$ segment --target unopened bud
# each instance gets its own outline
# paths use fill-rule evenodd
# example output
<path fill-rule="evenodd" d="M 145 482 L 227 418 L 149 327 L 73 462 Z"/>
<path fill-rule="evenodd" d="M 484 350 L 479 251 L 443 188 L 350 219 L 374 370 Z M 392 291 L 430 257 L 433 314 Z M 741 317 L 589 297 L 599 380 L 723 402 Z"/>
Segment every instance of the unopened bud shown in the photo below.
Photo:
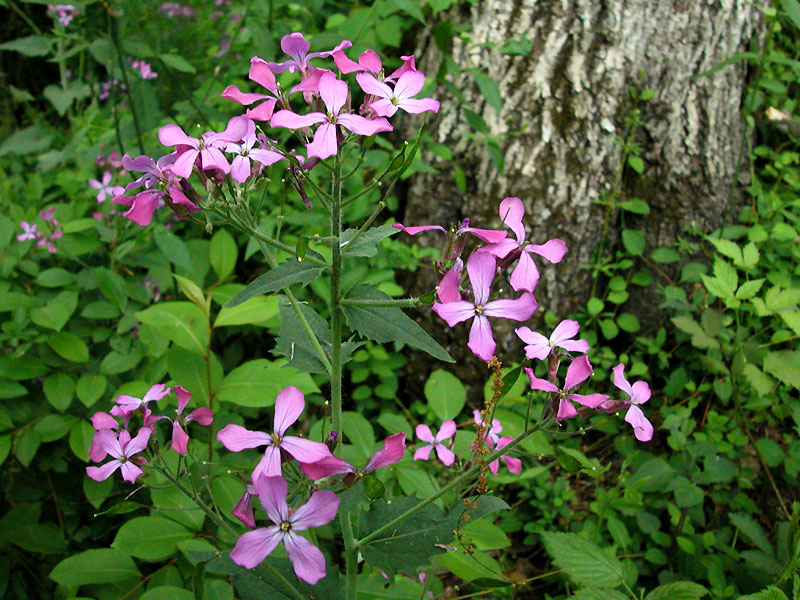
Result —
<path fill-rule="evenodd" d="M 338 440 L 338 433 L 335 431 L 331 431 L 325 443 L 332 453 L 336 447 Z"/>

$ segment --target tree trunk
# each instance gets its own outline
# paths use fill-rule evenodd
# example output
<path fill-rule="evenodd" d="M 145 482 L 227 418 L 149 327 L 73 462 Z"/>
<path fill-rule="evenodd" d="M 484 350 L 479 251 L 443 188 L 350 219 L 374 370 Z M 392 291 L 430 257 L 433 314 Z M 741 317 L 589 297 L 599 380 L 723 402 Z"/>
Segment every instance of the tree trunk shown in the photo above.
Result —
<path fill-rule="evenodd" d="M 525 203 L 527 238 L 537 244 L 559 236 L 570 248 L 560 265 L 539 264 L 542 277 L 535 294 L 541 307 L 563 317 L 589 297 L 592 275 L 580 267 L 589 261 L 594 247 L 603 237 L 614 244 L 623 222 L 626 227 L 645 231 L 648 251 L 674 241 L 688 225 L 707 231 L 734 217 L 728 206 L 736 204 L 738 169 L 745 133 L 740 111 L 747 67 L 740 62 L 723 67 L 709 76 L 691 79 L 746 48 L 759 20 L 759 12 L 745 0 L 476 0 L 472 5 L 457 4 L 445 18 L 469 35 L 455 36 L 445 56 L 434 39 L 434 25 L 428 29 L 417 51 L 419 68 L 432 75 L 440 69 L 446 55 L 449 63 L 447 78 L 466 96 L 461 100 L 441 90 L 442 108 L 430 127 L 433 138 L 453 151 L 453 162 L 466 172 L 466 195 L 460 192 L 449 172 L 418 175 L 411 186 L 402 219 L 405 224 L 453 223 L 468 215 L 476 227 L 499 227 L 498 204 L 503 197 L 518 196 Z M 645 167 L 642 175 L 623 165 L 619 139 L 628 136 L 627 120 L 634 108 L 631 88 L 655 90 L 654 98 L 640 104 L 643 124 L 635 135 Z M 616 199 L 641 198 L 649 204 L 651 213 L 643 217 L 610 211 L 596 202 L 614 192 Z M 499 114 L 480 92 L 471 69 L 479 69 L 496 81 L 503 104 Z M 503 54 L 500 48 L 506 41 L 532 39 L 531 52 L 524 56 Z M 488 126 L 489 136 L 477 136 L 468 121 L 469 109 L 480 115 Z M 466 357 L 466 330 L 461 328 L 447 348 Z M 500 173 L 481 138 L 495 141 L 505 169 Z M 510 327 L 498 342 L 498 356 L 514 342 Z M 429 290 L 433 280 L 419 282 L 417 291 Z M 416 240 L 423 244 L 438 244 L 432 236 Z"/>

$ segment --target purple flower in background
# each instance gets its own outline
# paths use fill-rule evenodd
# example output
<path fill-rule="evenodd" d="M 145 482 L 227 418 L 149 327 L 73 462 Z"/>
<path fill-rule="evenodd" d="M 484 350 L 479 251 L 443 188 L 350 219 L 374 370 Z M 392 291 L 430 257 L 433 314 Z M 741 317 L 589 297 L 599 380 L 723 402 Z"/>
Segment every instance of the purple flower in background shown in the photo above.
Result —
<path fill-rule="evenodd" d="M 184 417 L 182 415 L 183 411 L 186 407 L 191 399 L 191 395 L 183 386 L 178 385 L 173 388 L 178 401 L 175 419 L 173 420 L 172 447 L 178 454 L 186 454 L 188 446 L 189 437 L 185 429 L 186 424 L 192 421 L 204 426 L 210 425 L 213 421 L 214 413 L 210 408 L 204 407 L 200 407 L 194 410 Z"/>
<path fill-rule="evenodd" d="M 55 13 L 59 22 L 65 26 L 69 25 L 74 16 L 78 14 L 77 10 L 73 5 L 67 4 L 62 5 L 60 4 L 57 5 L 49 4 L 47 6 L 49 13 Z"/>
<path fill-rule="evenodd" d="M 297 532 L 327 524 L 335 518 L 339 505 L 339 497 L 331 491 L 318 491 L 312 494 L 308 502 L 293 511 L 289 509 L 286 501 L 288 488 L 284 478 L 261 476 L 254 483 L 259 500 L 274 525 L 244 533 L 238 540 L 230 555 L 232 562 L 249 569 L 256 568 L 282 541 L 298 578 L 312 585 L 316 583 L 326 575 L 325 559 L 321 551 Z"/>
<path fill-rule="evenodd" d="M 522 467 L 522 461 L 518 458 L 504 455 L 499 458 L 501 458 L 510 472 L 516 474 L 520 474 Z M 494 450 L 496 445 L 496 449 L 501 449 L 510 443 L 514 438 L 511 436 L 505 436 L 495 441 L 488 437 L 486 441 L 490 449 Z M 489 466 L 490 471 L 496 475 L 499 470 L 499 459 L 495 459 Z"/>
<path fill-rule="evenodd" d="M 165 384 L 157 384 L 152 386 L 142 398 L 137 398 L 127 395 L 120 395 L 115 398 L 116 406 L 112 407 L 110 411 L 111 415 L 118 417 L 124 417 L 133 413 L 140 408 L 147 409 L 148 402 L 157 401 L 170 394 L 171 389 L 167 388 Z"/>
<path fill-rule="evenodd" d="M 159 139 L 164 146 L 176 146 L 177 154 L 171 170 L 175 175 L 186 178 L 190 176 L 196 161 L 200 159 L 202 169 L 218 169 L 227 174 L 230 170 L 230 166 L 220 149 L 230 143 L 239 143 L 247 133 L 249 120 L 245 117 L 239 116 L 230 119 L 224 132 L 205 132 L 201 138 L 194 138 L 189 136 L 177 125 L 172 124 L 162 127 L 159 131 Z"/>
<path fill-rule="evenodd" d="M 304 398 L 300 389 L 294 386 L 288 386 L 279 392 L 275 404 L 274 433 L 270 434 L 248 430 L 240 425 L 230 424 L 217 433 L 217 439 L 230 451 L 239 452 L 245 449 L 267 446 L 264 455 L 251 476 L 255 482 L 261 475 L 276 476 L 281 474 L 281 448 L 302 463 L 313 463 L 331 456 L 330 450 L 325 444 L 298 437 L 285 435 L 286 429 L 297 421 L 304 408 Z"/>
<path fill-rule="evenodd" d="M 393 89 L 369 73 L 359 73 L 356 77 L 357 81 L 364 92 L 380 99 L 369 104 L 379 117 L 392 117 L 399 108 L 409 113 L 438 112 L 440 106 L 439 101 L 432 98 L 418 99 L 414 98 L 421 90 L 425 83 L 425 75 L 419 71 L 407 71 L 399 77 Z"/>
<path fill-rule="evenodd" d="M 640 441 L 649 441 L 652 439 L 654 430 L 652 425 L 641 410 L 638 405 L 646 403 L 651 398 L 651 391 L 647 382 L 643 381 L 638 381 L 631 385 L 625 377 L 624 372 L 625 368 L 622 363 L 612 369 L 614 385 L 626 393 L 630 399 L 630 406 L 626 414 L 625 419 L 634 429 L 635 437 Z"/>
<path fill-rule="evenodd" d="M 36 225 L 37 224 L 29 223 L 26 221 L 21 221 L 19 226 L 23 229 L 23 233 L 16 236 L 16 240 L 20 241 L 35 240 L 42 236 L 38 229 Z"/>
<path fill-rule="evenodd" d="M 112 197 L 120 195 L 124 193 L 124 188 L 120 186 L 110 186 L 112 175 L 111 171 L 106 170 L 101 181 L 94 179 L 89 179 L 89 185 L 98 191 L 96 198 L 98 203 L 101 203 L 105 201 L 107 196 Z"/>
<path fill-rule="evenodd" d="M 130 60 L 131 67 L 139 71 L 142 79 L 153 79 L 158 77 L 158 73 L 153 72 L 150 64 L 143 61 Z"/>
<path fill-rule="evenodd" d="M 456 432 L 456 423 L 452 420 L 448 420 L 443 422 L 442 426 L 435 437 L 427 425 L 421 424 L 417 426 L 415 431 L 418 439 L 429 444 L 421 447 L 416 450 L 413 457 L 414 460 L 428 460 L 433 449 L 435 448 L 439 460 L 446 466 L 452 465 L 455 460 L 455 456 L 453 452 L 443 444 L 444 441 L 453 437 Z"/>
<path fill-rule="evenodd" d="M 385 439 L 382 448 L 375 453 L 364 468 L 360 471 L 345 461 L 334 456 L 328 457 L 311 464 L 300 463 L 300 469 L 313 481 L 343 473 L 367 474 L 381 467 L 397 463 L 403 458 L 406 441 L 405 433 L 401 432 L 390 436 Z"/>
<path fill-rule="evenodd" d="M 159 6 L 157 10 L 169 18 L 180 17 L 188 18 L 195 15 L 195 10 L 190 7 L 182 5 L 176 2 L 168 2 Z"/>
<path fill-rule="evenodd" d="M 588 353 L 590 344 L 584 339 L 572 340 L 578 334 L 580 327 L 578 322 L 571 320 L 563 320 L 556 327 L 549 339 L 525 326 L 515 330 L 516 334 L 527 344 L 525 348 L 526 356 L 531 359 L 544 360 L 553 353 L 556 347 L 562 348 L 568 352 Z"/>
<path fill-rule="evenodd" d="M 434 302 L 432 309 L 452 327 L 459 323 L 472 318 L 473 322 L 470 332 L 468 346 L 476 356 L 487 362 L 493 357 L 496 346 L 490 325 L 487 317 L 504 318 L 520 321 L 528 320 L 538 306 L 532 294 L 524 293 L 517 299 L 502 299 L 489 301 L 490 289 L 496 270 L 496 260 L 490 253 L 474 252 L 467 261 L 467 271 L 473 291 L 474 302 L 463 300 L 444 303 Z"/>
<path fill-rule="evenodd" d="M 247 131 L 244 136 L 241 144 L 233 143 L 226 144 L 225 151 L 231 153 L 235 153 L 238 155 L 232 160 L 230 175 L 237 183 L 241 184 L 250 177 L 252 172 L 251 165 L 251 159 L 265 166 L 267 166 L 281 160 L 286 160 L 284 156 L 277 152 L 264 148 L 254 148 L 257 141 L 256 132 L 256 128 L 254 122 L 248 119 L 247 122 Z"/>
<path fill-rule="evenodd" d="M 352 43 L 346 40 L 342 42 L 333 49 L 329 51 L 309 53 L 310 45 L 308 41 L 306 41 L 301 33 L 297 32 L 283 36 L 281 43 L 281 49 L 292 59 L 279 63 L 267 63 L 273 73 L 282 73 L 287 70 L 293 73 L 300 72 L 303 79 L 308 77 L 313 69 L 309 61 L 314 58 L 324 58 L 329 56 L 340 50 L 351 47 Z"/>
<path fill-rule="evenodd" d="M 569 392 L 577 387 L 593 374 L 593 369 L 586 355 L 573 359 L 567 370 L 563 388 L 559 389 L 556 385 L 549 381 L 538 378 L 534 376 L 532 369 L 524 368 L 530 380 L 531 389 L 548 392 L 558 393 L 559 404 L 556 416 L 559 420 L 577 416 L 577 411 L 570 400 L 590 408 L 598 408 L 609 398 L 605 394 L 595 394 L 583 395 Z"/>
<path fill-rule="evenodd" d="M 86 468 L 87 475 L 96 482 L 105 480 L 118 469 L 121 469 L 124 480 L 132 483 L 143 474 L 142 470 L 131 461 L 131 457 L 145 449 L 152 433 L 149 428 L 143 427 L 132 440 L 128 430 L 120 430 L 118 438 L 111 429 L 102 429 L 94 435 L 93 442 L 114 459 L 99 467 L 90 466 Z"/>
<path fill-rule="evenodd" d="M 316 157 L 322 160 L 336 154 L 338 149 L 337 134 L 337 126 L 341 126 L 356 134 L 370 136 L 383 131 L 392 131 L 392 127 L 385 118 L 369 120 L 361 116 L 348 113 L 340 114 L 347 100 L 348 94 L 348 85 L 343 81 L 337 80 L 333 73 L 327 71 L 320 77 L 319 92 L 328 114 L 316 112 L 300 115 L 288 110 L 282 110 L 273 115 L 271 122 L 272 127 L 283 127 L 291 129 L 299 129 L 318 124 L 313 141 L 306 146 L 308 157 Z"/>
<path fill-rule="evenodd" d="M 522 290 L 533 292 L 539 278 L 539 272 L 530 254 L 535 253 L 543 257 L 552 263 L 559 263 L 567 251 L 567 246 L 563 241 L 557 238 L 552 239 L 542 245 L 531 244 L 525 241 L 525 231 L 522 221 L 525 212 L 522 202 L 519 198 L 510 197 L 505 199 L 501 202 L 499 212 L 501 220 L 510 228 L 515 235 L 516 239 L 507 238 L 496 244 L 490 244 L 484 250 L 500 258 L 512 259 L 519 255 L 519 261 L 513 271 L 510 280 L 513 289 L 517 291 Z"/>

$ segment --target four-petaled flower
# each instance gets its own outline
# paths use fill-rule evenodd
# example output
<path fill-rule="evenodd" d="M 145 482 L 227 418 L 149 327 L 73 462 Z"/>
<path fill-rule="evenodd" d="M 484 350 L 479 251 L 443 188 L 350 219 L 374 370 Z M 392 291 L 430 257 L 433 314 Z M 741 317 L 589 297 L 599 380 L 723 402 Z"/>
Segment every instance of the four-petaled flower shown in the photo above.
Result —
<path fill-rule="evenodd" d="M 106 170 L 101 181 L 94 179 L 90 179 L 89 182 L 90 186 L 98 190 L 96 198 L 98 203 L 101 203 L 105 201 L 107 196 L 113 197 L 122 194 L 125 190 L 120 186 L 111 186 L 109 185 L 112 178 L 112 173 L 108 170 Z"/>
<path fill-rule="evenodd" d="M 624 372 L 625 368 L 622 363 L 612 369 L 614 385 L 626 393 L 630 399 L 630 406 L 626 414 L 625 419 L 634 429 L 635 437 L 640 441 L 649 441 L 652 439 L 654 430 L 652 425 L 638 405 L 646 403 L 651 398 L 651 391 L 647 382 L 643 381 L 638 381 L 631 385 L 625 377 Z"/>
<path fill-rule="evenodd" d="M 257 141 L 255 123 L 248 119 L 247 126 L 247 132 L 243 137 L 242 144 L 234 143 L 226 144 L 225 151 L 237 154 L 232 161 L 230 175 L 237 183 L 242 184 L 251 174 L 251 159 L 267 166 L 281 160 L 286 160 L 284 156 L 277 152 L 264 148 L 253 148 Z"/>
<path fill-rule="evenodd" d="M 191 399 L 191 395 L 183 386 L 178 385 L 173 388 L 178 401 L 176 413 L 175 417 L 172 421 L 173 425 L 172 438 L 172 448 L 179 454 L 186 454 L 188 446 L 189 437 L 185 430 L 185 425 L 189 422 L 193 421 L 201 425 L 206 426 L 211 424 L 213 420 L 214 414 L 210 408 L 204 407 L 197 408 L 184 417 L 182 415 L 183 411 L 186 407 Z"/>
<path fill-rule="evenodd" d="M 16 240 L 20 241 L 33 240 L 37 239 L 42 236 L 37 227 L 36 224 L 30 223 L 26 221 L 21 221 L 20 225 L 23 231 L 23 233 L 16 236 Z"/>
<path fill-rule="evenodd" d="M 407 71 L 399 77 L 393 89 L 386 84 L 378 80 L 374 75 L 367 73 L 359 73 L 356 77 L 357 81 L 364 92 L 379 99 L 369 104 L 378 116 L 385 117 L 392 117 L 399 108 L 408 113 L 438 112 L 440 105 L 439 101 L 432 98 L 418 99 L 414 98 L 421 90 L 425 83 L 425 75 L 419 71 Z"/>
<path fill-rule="evenodd" d="M 288 69 L 291 73 L 299 72 L 303 79 L 307 78 L 313 69 L 309 61 L 314 58 L 324 58 L 329 56 L 340 50 L 351 47 L 352 43 L 346 39 L 330 51 L 316 52 L 309 53 L 310 45 L 300 32 L 284 35 L 281 41 L 281 49 L 292 59 L 279 63 L 271 62 L 267 64 L 273 73 L 282 73 Z"/>
<path fill-rule="evenodd" d="M 429 444 L 421 447 L 416 450 L 413 457 L 414 460 L 428 460 L 430 456 L 431 451 L 435 448 L 438 457 L 445 466 L 451 466 L 455 460 L 455 456 L 453 452 L 443 444 L 444 440 L 451 438 L 456 434 L 456 423 L 452 420 L 448 420 L 443 422 L 442 426 L 435 437 L 427 425 L 421 424 L 416 427 L 416 435 L 418 439 Z"/>
<path fill-rule="evenodd" d="M 586 355 L 573 359 L 568 368 L 563 386 L 560 390 L 554 383 L 534 376 L 532 369 L 524 368 L 530 380 L 531 389 L 548 392 L 558 393 L 559 404 L 556 419 L 564 419 L 574 417 L 578 414 L 576 409 L 570 400 L 590 408 L 597 408 L 607 400 L 609 396 L 602 394 L 595 394 L 583 395 L 569 392 L 581 384 L 593 374 L 593 369 Z"/>
<path fill-rule="evenodd" d="M 484 421 L 480 411 L 476 409 L 473 412 L 474 422 L 481 425 L 486 428 L 486 432 L 484 438 L 489 439 L 496 443 L 501 439 L 499 435 L 503 430 L 502 424 L 499 419 L 492 419 L 490 426 L 486 421 Z"/>
<path fill-rule="evenodd" d="M 432 308 L 450 327 L 474 317 L 469 336 L 468 347 L 481 359 L 488 362 L 493 357 L 496 346 L 490 325 L 487 317 L 506 318 L 521 321 L 527 320 L 537 308 L 537 303 L 532 294 L 525 292 L 517 299 L 502 299 L 489 301 L 490 289 L 496 270 L 496 260 L 490 253 L 474 252 L 467 261 L 467 270 L 473 291 L 473 302 L 462 300 L 441 303 L 435 302 Z"/>
<path fill-rule="evenodd" d="M 144 426 L 132 440 L 128 430 L 120 430 L 118 439 L 111 429 L 102 429 L 94 435 L 93 442 L 114 459 L 99 467 L 90 466 L 86 468 L 87 475 L 95 481 L 102 481 L 106 479 L 118 469 L 120 469 L 124 480 L 132 483 L 144 473 L 140 468 L 131 462 L 131 457 L 145 449 L 152 431 Z"/>
<path fill-rule="evenodd" d="M 588 353 L 589 349 L 589 344 L 585 339 L 573 340 L 580 328 L 579 323 L 573 320 L 563 320 L 555 328 L 549 339 L 525 326 L 515 330 L 518 337 L 528 344 L 525 348 L 526 356 L 531 359 L 544 360 L 554 352 L 556 347 L 562 348 L 568 352 Z"/>
<path fill-rule="evenodd" d="M 240 142 L 247 132 L 249 120 L 245 117 L 239 116 L 230 119 L 225 130 L 221 132 L 206 132 L 199 138 L 190 137 L 178 125 L 172 124 L 160 128 L 158 136 L 160 141 L 164 146 L 176 146 L 177 155 L 172 166 L 172 172 L 176 175 L 186 178 L 190 176 L 196 161 L 200 158 L 201 168 L 205 170 L 210 169 L 218 169 L 225 173 L 230 172 L 230 166 L 220 149 L 228 144 Z"/>
<path fill-rule="evenodd" d="M 248 430 L 240 425 L 230 424 L 217 433 L 217 439 L 229 450 L 235 452 L 267 445 L 264 455 L 251 476 L 255 482 L 261 475 L 272 476 L 281 475 L 281 448 L 302 463 L 313 463 L 331 456 L 330 450 L 325 444 L 293 436 L 286 436 L 285 433 L 289 426 L 297 421 L 305 406 L 304 397 L 300 389 L 294 386 L 288 386 L 279 393 L 275 403 L 274 434 Z"/>
<path fill-rule="evenodd" d="M 331 491 L 318 491 L 312 494 L 308 502 L 293 511 L 288 508 L 287 501 L 288 486 L 282 477 L 261 476 L 255 479 L 254 483 L 259 501 L 274 525 L 244 533 L 237 541 L 230 557 L 233 562 L 245 568 L 252 569 L 262 562 L 282 541 L 298 578 L 312 585 L 316 583 L 326 575 L 325 559 L 321 551 L 298 532 L 327 524 L 335 518 L 339 505 L 339 497 Z"/>
<path fill-rule="evenodd" d="M 503 455 L 499 458 L 501 458 L 511 473 L 518 474 L 521 472 L 522 466 L 522 462 L 519 458 Z M 495 441 L 490 438 L 487 438 L 486 442 L 491 450 L 503 448 L 515 439 L 511 436 L 504 436 Z M 496 475 L 499 469 L 499 459 L 495 459 L 489 466 L 490 471 Z"/>
<path fill-rule="evenodd" d="M 314 463 L 309 464 L 301 463 L 300 468 L 311 480 L 316 481 L 323 478 L 345 473 L 362 474 L 367 474 L 378 468 L 396 463 L 402 460 L 405 448 L 406 438 L 405 433 L 401 432 L 387 437 L 384 441 L 382 448 L 375 453 L 364 468 L 360 470 L 341 459 L 332 455 Z"/>
<path fill-rule="evenodd" d="M 133 413 L 140 408 L 147 410 L 148 402 L 157 401 L 170 394 L 171 390 L 164 384 L 157 384 L 152 386 L 142 398 L 136 398 L 129 395 L 121 395 L 114 398 L 117 405 L 111 408 L 110 413 L 116 417 L 124 417 Z"/>

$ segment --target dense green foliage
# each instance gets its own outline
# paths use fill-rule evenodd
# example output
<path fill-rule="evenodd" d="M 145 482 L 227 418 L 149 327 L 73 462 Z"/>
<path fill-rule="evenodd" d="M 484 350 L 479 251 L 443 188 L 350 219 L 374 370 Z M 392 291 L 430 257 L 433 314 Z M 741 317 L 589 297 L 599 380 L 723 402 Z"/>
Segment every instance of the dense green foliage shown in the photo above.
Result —
<path fill-rule="evenodd" d="M 255 295 L 233 308 L 222 307 L 261 273 L 257 245 L 236 232 L 168 218 L 144 230 L 123 218 L 86 183 L 107 170 L 94 162 L 97 154 L 155 152 L 159 124 L 221 128 L 234 110 L 218 93 L 228 83 L 245 86 L 248 56 L 276 58 L 281 35 L 302 30 L 321 48 L 349 36 L 356 49 L 405 49 L 416 26 L 452 3 L 379 0 L 370 4 L 262 0 L 200 5 L 192 18 L 169 18 L 152 2 L 75 3 L 80 14 L 66 28 L 47 15 L 43 4 L 0 0 L 11 12 L 0 56 L 32 69 L 51 59 L 44 83 L 23 69 L 7 70 L 8 123 L 0 150 L 0 451 L 3 504 L 0 529 L 0 589 L 10 598 L 234 598 L 228 578 L 264 594 L 258 572 L 250 579 L 213 557 L 217 542 L 231 543 L 222 530 L 210 539 L 205 516 L 177 489 L 138 490 L 118 481 L 94 482 L 83 474 L 93 430 L 87 419 L 121 393 L 140 395 L 154 382 L 173 380 L 219 411 L 216 431 L 228 423 L 268 423 L 275 394 L 289 383 L 299 386 L 309 403 L 308 436 L 316 440 L 324 429 L 322 379 L 284 365 L 304 357 L 277 337 L 279 324 L 292 316 L 274 295 Z M 595 379 L 608 380 L 617 356 L 631 366 L 629 375 L 650 381 L 657 434 L 650 446 L 638 445 L 621 419 L 598 415 L 581 428 L 571 422 L 556 435 L 537 433 L 521 444 L 524 471 L 489 478 L 512 507 L 458 528 L 458 546 L 433 558 L 425 583 L 398 578 L 392 598 L 418 598 L 427 590 L 485 591 L 494 597 L 604 599 L 721 597 L 800 598 L 800 533 L 797 478 L 800 471 L 800 409 L 795 405 L 800 384 L 799 237 L 800 154 L 795 130 L 770 123 L 767 107 L 795 114 L 800 83 L 800 5 L 784 0 L 780 9 L 766 9 L 767 36 L 741 57 L 752 65 L 753 76 L 743 111 L 756 144 L 743 153 L 741 170 L 750 174 L 746 203 L 731 210 L 731 223 L 716 232 L 689 231 L 673 248 L 647 248 L 641 231 L 622 229 L 620 247 L 603 244 L 589 266 L 596 278 L 592 298 L 578 318 L 594 350 Z M 444 364 L 431 374 L 421 398 L 410 398 L 403 388 L 404 343 L 354 346 L 346 369 L 349 405 L 343 419 L 348 456 L 363 463 L 383 436 L 447 418 L 466 423 L 475 404 Z M 299 206 L 277 173 L 264 187 L 263 230 L 291 238 L 298 254 L 327 251 L 316 241 L 327 225 Z M 369 268 L 349 269 L 347 287 L 369 283 L 392 297 L 403 295 L 394 274 L 432 260 L 432 253 L 386 237 Z M 211 437 L 196 446 L 212 460 L 191 473 L 191 482 L 235 503 L 242 485 L 233 473 L 256 453 L 218 458 Z M 519 371 L 510 370 L 497 415 L 509 436 L 524 431 L 531 409 Z M 425 497 L 442 484 L 408 457 L 380 479 L 380 485 Z M 636 127 L 651 92 L 634 90 L 626 137 L 619 142 L 625 165 L 619 180 L 643 172 Z M 654 285 L 662 302 L 662 322 L 643 326 L 626 303 Z M 613 191 L 603 198 L 611 215 L 648 215 L 646 201 L 617 197 Z M 297 294 L 325 317 L 326 283 L 318 278 Z M 446 160 L 450 152 L 423 136 L 423 148 L 403 177 L 425 169 L 429 151 Z M 393 146 L 379 141 L 363 157 L 368 172 L 392 160 Z M 49 237 L 56 251 L 15 239 L 24 220 Z M 378 194 L 365 195 L 347 208 L 350 219 L 368 217 Z M 382 597 L 385 582 L 375 571 L 361 588 L 364 599 Z M 159 77 L 143 80 L 129 60 L 148 61 Z M 472 73 L 488 99 L 497 94 L 487 73 Z M 467 450 L 475 435 L 469 426 L 456 435 L 455 449 Z M 435 41 L 445 48 L 455 31 L 444 19 Z M 474 137 L 497 156 L 476 114 Z M 338 552 L 334 537 L 321 528 L 320 543 L 330 555 Z M 393 549 L 375 544 L 369 552 L 387 552 L 386 573 L 397 563 Z M 424 527 L 421 516 L 405 524 L 411 537 Z M 525 54 L 524 42 L 510 40 L 506 53 Z M 394 511 L 377 500 L 369 518 Z M 452 86 L 447 68 L 437 75 L 438 85 Z M 444 506 L 430 505 L 431 519 L 442 518 Z M 337 581 L 327 581 L 324 593 L 335 598 Z M 114 186 L 130 181 L 112 168 Z M 363 484 L 382 496 L 375 476 Z M 114 81 L 107 98 L 99 99 L 105 81 Z M 548 328 L 567 315 L 545 315 Z M 346 186 L 358 191 L 364 183 L 355 176 Z"/>

